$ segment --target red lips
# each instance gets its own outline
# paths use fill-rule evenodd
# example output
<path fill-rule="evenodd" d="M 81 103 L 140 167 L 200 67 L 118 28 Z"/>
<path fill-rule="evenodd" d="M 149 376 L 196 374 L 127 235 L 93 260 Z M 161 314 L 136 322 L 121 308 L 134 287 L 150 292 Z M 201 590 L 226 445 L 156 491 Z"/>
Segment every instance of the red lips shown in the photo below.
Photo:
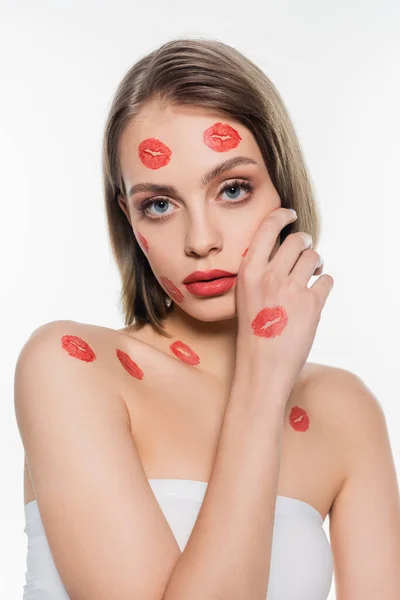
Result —
<path fill-rule="evenodd" d="M 224 152 L 236 148 L 242 139 L 238 132 L 234 128 L 229 125 L 218 122 L 204 132 L 203 137 L 204 143 L 211 149 L 217 152 Z"/>
<path fill-rule="evenodd" d="M 277 306 L 273 307 L 266 307 L 259 312 L 253 321 L 251 325 L 252 326 L 254 335 L 269 338 L 273 338 L 281 334 L 288 321 L 288 317 L 286 312 L 282 306 Z M 277 321 L 274 324 L 273 321 Z"/>
<path fill-rule="evenodd" d="M 217 279 L 217 278 L 234 276 L 237 274 L 229 272 L 222 270 L 218 269 L 214 269 L 209 271 L 196 271 L 192 273 L 183 280 L 184 284 L 197 282 L 200 281 L 209 281 L 213 279 Z"/>
<path fill-rule="evenodd" d="M 147 167 L 154 170 L 161 168 L 169 163 L 172 152 L 169 147 L 162 143 L 161 141 L 154 138 L 148 138 L 140 143 L 138 150 L 139 157 L 143 164 Z"/>

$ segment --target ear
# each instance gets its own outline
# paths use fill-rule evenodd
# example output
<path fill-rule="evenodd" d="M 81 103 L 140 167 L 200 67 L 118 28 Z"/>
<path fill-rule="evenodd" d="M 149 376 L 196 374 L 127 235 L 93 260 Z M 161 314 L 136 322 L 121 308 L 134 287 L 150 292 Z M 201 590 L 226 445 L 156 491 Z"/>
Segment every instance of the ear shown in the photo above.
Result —
<path fill-rule="evenodd" d="M 123 196 L 119 194 L 117 198 L 118 203 L 120 207 L 126 216 L 128 221 L 132 228 L 132 225 L 130 217 L 129 209 L 127 205 L 127 203 Z"/>

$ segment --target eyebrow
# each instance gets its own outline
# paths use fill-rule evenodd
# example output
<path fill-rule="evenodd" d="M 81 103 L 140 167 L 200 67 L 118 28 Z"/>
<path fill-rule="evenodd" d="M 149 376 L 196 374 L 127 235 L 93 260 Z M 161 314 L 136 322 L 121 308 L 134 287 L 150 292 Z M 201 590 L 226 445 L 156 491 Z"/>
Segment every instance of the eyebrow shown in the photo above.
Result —
<path fill-rule="evenodd" d="M 238 166 L 250 164 L 257 165 L 259 164 L 251 158 L 242 156 L 237 156 L 216 165 L 206 172 L 201 181 L 201 186 L 203 190 L 211 181 L 225 172 L 233 169 Z M 174 186 L 168 185 L 163 185 L 152 183 L 139 183 L 132 186 L 129 191 L 128 196 L 129 197 L 136 193 L 143 192 L 150 192 L 158 194 L 162 194 L 180 196 L 177 190 Z"/>

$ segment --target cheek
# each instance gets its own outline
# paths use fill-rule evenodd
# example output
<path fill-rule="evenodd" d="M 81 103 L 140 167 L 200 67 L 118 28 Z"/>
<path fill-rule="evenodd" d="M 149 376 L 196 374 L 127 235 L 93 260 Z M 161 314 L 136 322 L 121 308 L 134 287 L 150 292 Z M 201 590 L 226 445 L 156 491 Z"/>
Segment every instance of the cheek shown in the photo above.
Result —
<path fill-rule="evenodd" d="M 162 284 L 164 288 L 168 294 L 174 301 L 179 303 L 183 301 L 184 297 L 181 291 L 174 284 L 174 283 L 164 276 L 161 276 L 160 279 Z"/>
<path fill-rule="evenodd" d="M 146 253 L 149 251 L 149 246 L 148 242 L 140 232 L 137 232 L 137 239 L 143 251 Z"/>
<path fill-rule="evenodd" d="M 291 412 L 289 418 L 289 422 L 293 429 L 299 432 L 305 432 L 309 427 L 309 418 L 305 410 L 300 407 L 296 405 L 292 407 Z"/>

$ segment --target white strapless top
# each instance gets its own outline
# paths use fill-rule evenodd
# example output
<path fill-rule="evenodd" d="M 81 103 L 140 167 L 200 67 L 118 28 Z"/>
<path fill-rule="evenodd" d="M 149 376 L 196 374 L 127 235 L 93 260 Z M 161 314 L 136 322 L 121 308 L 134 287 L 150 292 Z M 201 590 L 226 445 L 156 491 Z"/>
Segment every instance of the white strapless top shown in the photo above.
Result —
<path fill-rule="evenodd" d="M 327 600 L 333 577 L 333 564 L 330 544 L 323 528 L 323 520 L 321 514 L 311 505 L 300 500 L 283 496 L 277 496 L 275 513 L 270 572 L 267 600 Z M 26 525 L 24 529 L 28 539 L 27 554 L 23 600 L 69 600 L 54 563 L 42 523 L 37 501 L 33 500 L 24 506 Z M 149 483 L 182 552 L 190 536 L 202 504 L 207 486 L 207 482 L 179 479 L 148 479 Z"/>

